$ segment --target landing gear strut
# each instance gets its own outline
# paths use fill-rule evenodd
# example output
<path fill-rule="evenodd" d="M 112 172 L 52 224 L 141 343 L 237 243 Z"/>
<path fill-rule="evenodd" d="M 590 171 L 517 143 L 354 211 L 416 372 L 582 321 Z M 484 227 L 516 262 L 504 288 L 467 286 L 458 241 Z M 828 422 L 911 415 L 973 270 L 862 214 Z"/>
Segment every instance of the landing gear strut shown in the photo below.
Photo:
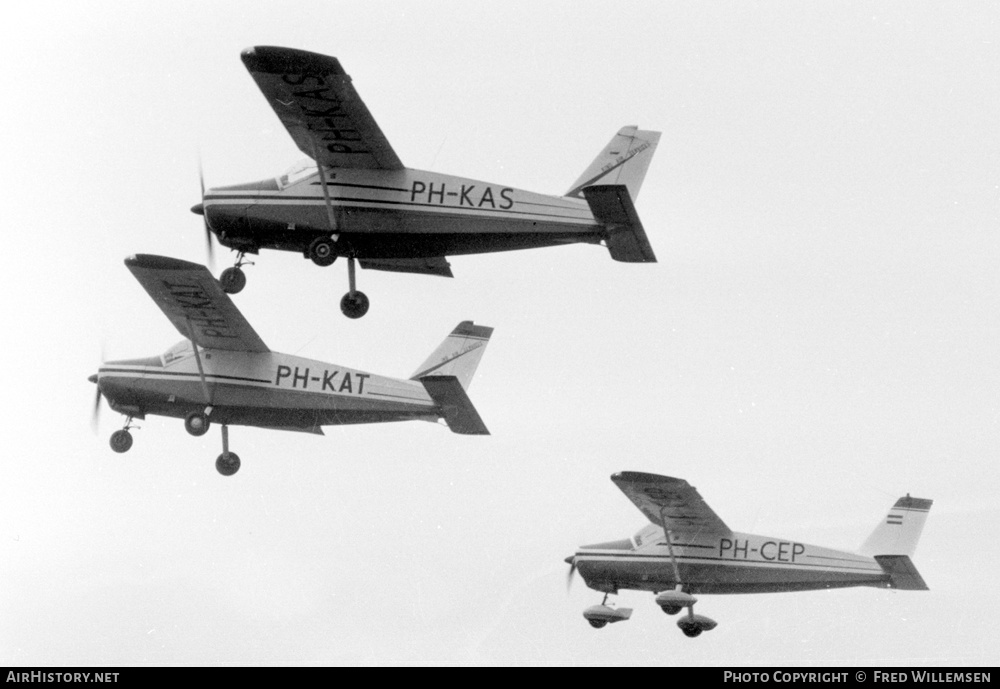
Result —
<path fill-rule="evenodd" d="M 222 423 L 221 430 L 222 428 L 223 451 L 216 460 L 216 468 L 218 472 L 224 476 L 231 476 L 239 470 L 241 464 L 239 456 L 235 453 L 229 451 L 228 440 L 228 426 Z"/>
<path fill-rule="evenodd" d="M 236 263 L 233 267 L 225 269 L 219 277 L 219 282 L 225 292 L 229 294 L 237 294 L 246 286 L 246 276 L 242 268 L 243 264 L 253 265 L 253 263 L 245 260 L 245 252 L 239 250 Z"/>
<path fill-rule="evenodd" d="M 356 290 L 355 259 L 352 255 L 348 257 L 349 291 L 341 300 L 341 309 L 344 315 L 349 318 L 356 319 L 365 315 L 369 308 L 369 300 L 363 292 Z"/>

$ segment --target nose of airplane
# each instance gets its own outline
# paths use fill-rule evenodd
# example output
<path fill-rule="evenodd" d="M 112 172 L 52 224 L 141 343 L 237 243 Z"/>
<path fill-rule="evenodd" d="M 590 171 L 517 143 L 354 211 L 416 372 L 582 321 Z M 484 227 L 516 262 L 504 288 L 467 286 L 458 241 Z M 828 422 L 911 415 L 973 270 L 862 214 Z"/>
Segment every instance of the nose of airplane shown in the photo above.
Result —
<path fill-rule="evenodd" d="M 191 212 L 195 214 L 204 216 L 204 207 L 203 203 L 199 203 L 190 208 Z"/>
<path fill-rule="evenodd" d="M 95 384 L 98 383 L 98 375 L 96 374 L 93 374 L 87 378 L 90 382 Z"/>
<path fill-rule="evenodd" d="M 572 555 L 565 558 L 564 561 L 565 562 L 570 565 L 573 565 L 575 560 L 575 556 L 572 556 Z"/>

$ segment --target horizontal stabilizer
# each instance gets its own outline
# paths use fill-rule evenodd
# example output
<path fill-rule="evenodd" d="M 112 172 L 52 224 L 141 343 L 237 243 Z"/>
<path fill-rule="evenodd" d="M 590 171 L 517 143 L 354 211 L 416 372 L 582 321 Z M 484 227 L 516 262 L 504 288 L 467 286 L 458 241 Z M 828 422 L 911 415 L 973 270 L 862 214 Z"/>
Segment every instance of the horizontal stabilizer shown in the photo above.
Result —
<path fill-rule="evenodd" d="M 903 590 L 930 590 L 907 555 L 875 555 L 875 559 L 885 572 L 889 575 L 892 588 Z"/>
<path fill-rule="evenodd" d="M 412 273 L 436 275 L 446 277 L 453 277 L 449 262 L 443 256 L 439 257 L 413 258 L 367 259 L 359 259 L 360 267 L 367 269 L 394 272 Z"/>
<path fill-rule="evenodd" d="M 423 376 L 419 379 L 430 396 L 439 407 L 451 431 L 458 434 L 479 435 L 490 435 L 488 431 L 458 379 L 454 376 L 432 376 Z"/>
<path fill-rule="evenodd" d="M 623 185 L 595 185 L 583 189 L 583 194 L 596 220 L 604 227 L 607 246 L 614 260 L 624 262 L 656 262 L 656 258 L 637 213 L 627 188 Z"/>

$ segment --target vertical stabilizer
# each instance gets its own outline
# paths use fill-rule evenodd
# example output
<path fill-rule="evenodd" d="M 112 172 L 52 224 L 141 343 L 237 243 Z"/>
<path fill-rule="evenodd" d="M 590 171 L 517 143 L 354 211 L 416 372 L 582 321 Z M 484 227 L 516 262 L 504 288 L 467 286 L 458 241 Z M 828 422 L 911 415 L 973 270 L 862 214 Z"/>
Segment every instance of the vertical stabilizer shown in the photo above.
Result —
<path fill-rule="evenodd" d="M 933 502 L 929 499 L 913 498 L 907 495 L 898 499 L 886 517 L 876 528 L 860 548 L 859 553 L 866 555 L 901 555 L 912 556 L 915 550 L 930 508 Z"/>
<path fill-rule="evenodd" d="M 625 126 L 611 140 L 565 195 L 566 197 L 583 198 L 583 188 L 595 185 L 622 185 L 626 187 L 632 200 L 636 201 L 640 189 L 661 134 L 655 131 L 639 130 L 637 126 Z"/>
<path fill-rule="evenodd" d="M 493 331 L 492 327 L 478 326 L 471 321 L 462 321 L 444 340 L 409 379 L 418 380 L 427 376 L 455 376 L 463 389 L 467 391 Z"/>

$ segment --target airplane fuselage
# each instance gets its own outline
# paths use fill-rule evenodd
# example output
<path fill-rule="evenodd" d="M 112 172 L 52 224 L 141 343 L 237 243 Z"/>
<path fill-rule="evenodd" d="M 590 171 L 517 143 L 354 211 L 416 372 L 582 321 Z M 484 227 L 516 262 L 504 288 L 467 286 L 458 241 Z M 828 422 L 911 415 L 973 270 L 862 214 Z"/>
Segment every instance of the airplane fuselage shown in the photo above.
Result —
<path fill-rule="evenodd" d="M 436 420 L 439 416 L 436 406 L 420 382 L 380 376 L 342 366 L 274 352 L 255 353 L 200 349 L 205 379 L 204 386 L 193 350 L 182 343 L 161 356 L 106 363 L 99 368 L 98 383 L 103 394 L 115 410 L 140 418 L 149 414 L 183 418 L 191 412 L 204 412 L 206 406 L 213 407 L 209 418 L 214 422 L 316 432 L 323 425 L 370 423 L 414 419 Z M 205 385 L 211 402 L 206 403 Z"/>
<path fill-rule="evenodd" d="M 733 532 L 726 535 L 699 536 L 691 539 L 675 538 L 671 543 L 683 589 L 690 594 L 755 593 L 808 590 L 860 586 L 889 587 L 889 577 L 873 557 L 815 546 L 791 540 Z M 635 538 L 579 548 L 574 557 L 576 566 L 589 588 L 612 594 L 620 589 L 633 589 L 657 592 L 674 588 L 677 582 L 668 546 L 662 529 L 650 526 Z"/>
<path fill-rule="evenodd" d="M 336 234 L 335 254 L 360 258 L 415 258 L 481 253 L 558 245 L 578 242 L 599 243 L 604 236 L 585 199 L 544 195 L 495 184 L 414 169 L 378 170 L 331 168 L 326 174 L 326 185 L 337 228 L 331 232 L 327 207 L 318 173 L 286 185 L 281 178 L 212 189 L 206 193 L 202 205 L 210 228 L 225 246 L 254 253 L 262 247 L 305 252 L 314 238 Z"/>

